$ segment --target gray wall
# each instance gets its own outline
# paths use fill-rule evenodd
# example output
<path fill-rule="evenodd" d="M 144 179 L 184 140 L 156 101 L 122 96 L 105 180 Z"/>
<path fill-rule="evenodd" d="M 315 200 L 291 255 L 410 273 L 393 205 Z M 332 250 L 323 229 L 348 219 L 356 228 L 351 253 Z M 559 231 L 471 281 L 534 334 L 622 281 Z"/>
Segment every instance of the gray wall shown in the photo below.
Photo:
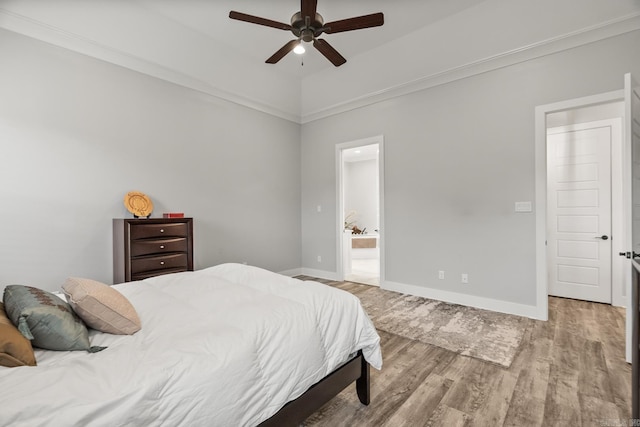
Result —
<path fill-rule="evenodd" d="M 244 261 L 278 271 L 300 267 L 336 273 L 336 223 L 335 144 L 383 134 L 385 139 L 385 204 L 386 280 L 531 305 L 535 304 L 534 214 L 514 214 L 513 202 L 534 200 L 534 109 L 537 105 L 620 89 L 624 72 L 640 73 L 640 31 L 626 34 L 393 99 L 300 126 L 187 89 L 12 33 L 0 30 L 0 186 L 0 287 L 9 283 L 27 283 L 55 290 L 66 277 L 76 275 L 111 282 L 111 218 L 128 216 L 121 199 L 128 190 L 149 193 L 156 206 L 154 217 L 165 211 L 182 211 L 196 219 L 196 269 L 227 261 Z M 469 273 L 469 285 L 458 283 L 461 272 Z M 437 280 L 437 270 L 446 270 L 446 280 Z"/>
<path fill-rule="evenodd" d="M 112 217 L 132 217 L 123 206 L 123 196 L 132 189 L 149 194 L 155 205 L 154 218 L 167 211 L 181 211 L 195 219 L 195 267 L 202 268 L 225 261 L 241 261 L 279 271 L 300 267 L 300 125 L 289 122 L 91 58 L 0 29 L 0 245 L 0 290 L 9 283 L 29 284 L 54 290 L 69 276 L 88 277 L 112 283 Z"/>
<path fill-rule="evenodd" d="M 385 279 L 391 282 L 426 287 L 527 305 L 535 305 L 535 213 L 514 213 L 514 201 L 534 201 L 534 108 L 538 105 L 621 89 L 625 72 L 640 74 L 640 30 L 563 52 L 538 58 L 305 124 L 302 130 L 302 212 L 303 268 L 336 272 L 336 233 L 335 144 L 384 134 L 385 194 L 384 222 L 386 263 Z M 460 284 L 460 273 L 469 274 L 469 284 Z M 438 270 L 446 270 L 446 280 L 438 280 Z M 315 212 L 315 205 L 323 205 L 323 212 Z M 322 255 L 322 263 L 317 262 L 316 255 Z"/>

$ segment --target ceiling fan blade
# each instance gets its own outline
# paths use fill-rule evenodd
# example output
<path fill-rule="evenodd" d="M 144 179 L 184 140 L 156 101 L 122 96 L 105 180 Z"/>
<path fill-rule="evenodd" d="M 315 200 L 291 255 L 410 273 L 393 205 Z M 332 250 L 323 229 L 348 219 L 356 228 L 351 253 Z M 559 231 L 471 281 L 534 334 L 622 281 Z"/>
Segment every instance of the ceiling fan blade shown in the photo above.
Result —
<path fill-rule="evenodd" d="M 255 16 L 239 12 L 234 11 L 230 11 L 229 16 L 232 19 L 246 22 L 265 26 L 283 30 L 292 30 L 291 25 Z"/>
<path fill-rule="evenodd" d="M 330 22 L 324 24 L 325 29 L 324 32 L 329 34 L 355 30 L 384 25 L 384 16 L 382 12 L 377 13 Z"/>
<path fill-rule="evenodd" d="M 303 19 L 307 16 L 309 16 L 312 23 L 315 20 L 317 4 L 317 0 L 301 0 L 301 15 Z"/>
<path fill-rule="evenodd" d="M 269 58 L 264 62 L 274 64 L 280 60 L 287 54 L 294 49 L 299 42 L 298 40 L 291 40 L 276 52 Z"/>
<path fill-rule="evenodd" d="M 314 39 L 313 46 L 321 53 L 331 62 L 337 67 L 348 61 L 327 42 L 323 39 Z"/>

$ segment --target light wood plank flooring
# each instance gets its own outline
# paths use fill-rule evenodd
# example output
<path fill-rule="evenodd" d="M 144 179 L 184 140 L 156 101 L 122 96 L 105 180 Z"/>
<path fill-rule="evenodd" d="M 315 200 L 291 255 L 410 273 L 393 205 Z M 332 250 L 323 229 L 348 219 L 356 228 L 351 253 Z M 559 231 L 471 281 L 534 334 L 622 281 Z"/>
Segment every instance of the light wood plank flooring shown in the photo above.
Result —
<path fill-rule="evenodd" d="M 358 401 L 354 385 L 350 386 L 305 421 L 304 426 L 503 426 L 629 426 L 631 402 L 631 366 L 624 360 L 624 310 L 607 305 L 560 298 L 549 297 L 549 322 L 530 320 L 518 354 L 509 369 L 468 357 L 462 356 L 441 348 L 380 331 L 384 364 L 381 372 L 371 368 L 371 405 L 365 406 Z M 350 291 L 356 295 L 366 289 L 367 285 L 303 278 L 315 280 Z"/>

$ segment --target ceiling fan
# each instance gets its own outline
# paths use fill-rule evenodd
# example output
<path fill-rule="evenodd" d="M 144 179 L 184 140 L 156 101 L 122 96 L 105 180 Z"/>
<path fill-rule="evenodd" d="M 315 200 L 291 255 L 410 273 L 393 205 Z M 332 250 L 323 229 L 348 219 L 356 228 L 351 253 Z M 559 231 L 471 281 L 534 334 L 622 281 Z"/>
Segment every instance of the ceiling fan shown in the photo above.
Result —
<path fill-rule="evenodd" d="M 301 42 L 313 42 L 313 46 L 332 63 L 337 67 L 345 63 L 346 59 L 326 41 L 318 37 L 324 33 L 330 34 L 367 28 L 384 25 L 384 13 L 377 13 L 325 23 L 323 18 L 316 10 L 318 0 L 301 0 L 301 10 L 293 15 L 290 24 L 283 23 L 264 18 L 233 11 L 229 12 L 229 18 L 283 30 L 291 31 L 297 38 L 286 44 L 265 61 L 266 63 L 275 64 L 296 47 L 301 46 Z"/>

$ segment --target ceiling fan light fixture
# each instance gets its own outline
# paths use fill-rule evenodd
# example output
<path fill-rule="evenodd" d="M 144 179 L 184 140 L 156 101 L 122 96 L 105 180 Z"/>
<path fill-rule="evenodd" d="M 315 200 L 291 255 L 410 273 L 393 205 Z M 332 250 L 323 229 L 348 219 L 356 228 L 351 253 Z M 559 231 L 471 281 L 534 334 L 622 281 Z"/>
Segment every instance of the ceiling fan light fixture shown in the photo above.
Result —
<path fill-rule="evenodd" d="M 325 23 L 323 18 L 316 10 L 317 0 L 300 0 L 300 11 L 291 16 L 291 23 L 287 24 L 269 19 L 234 11 L 229 11 L 229 18 L 250 23 L 292 32 L 296 39 L 290 40 L 264 62 L 274 65 L 292 50 L 299 55 L 305 53 L 303 42 L 311 44 L 336 67 L 340 66 L 348 61 L 324 39 L 319 37 L 323 34 L 332 34 L 380 26 L 384 24 L 384 16 L 382 12 L 359 16 Z"/>
<path fill-rule="evenodd" d="M 294 53 L 300 55 L 305 53 L 305 48 L 303 45 L 302 41 L 300 41 L 293 50 Z"/>

